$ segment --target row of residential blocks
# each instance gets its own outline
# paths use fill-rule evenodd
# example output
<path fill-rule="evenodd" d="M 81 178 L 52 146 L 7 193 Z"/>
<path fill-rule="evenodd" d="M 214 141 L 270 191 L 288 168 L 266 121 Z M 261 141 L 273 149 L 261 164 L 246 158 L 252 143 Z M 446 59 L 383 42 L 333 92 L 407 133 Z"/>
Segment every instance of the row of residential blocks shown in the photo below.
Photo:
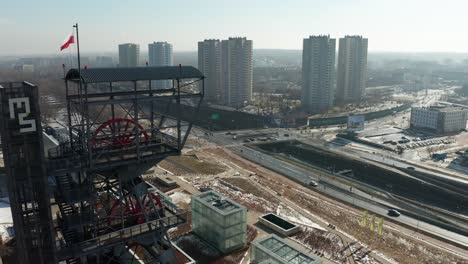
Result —
<path fill-rule="evenodd" d="M 302 75 L 302 97 L 301 99 L 304 110 L 311 113 L 320 113 L 325 112 L 336 104 L 352 102 L 358 102 L 363 98 L 367 75 L 367 65 L 368 39 L 358 36 L 347 36 L 339 39 L 338 60 L 337 66 L 335 65 L 336 53 L 336 40 L 327 35 L 321 35 L 317 36 L 311 36 L 303 40 Z"/>
<path fill-rule="evenodd" d="M 205 82 L 205 100 L 216 103 L 236 107 L 240 107 L 250 103 L 252 96 L 253 68 L 253 42 L 245 38 L 238 37 L 225 40 L 210 39 L 198 43 L 198 68 L 203 72 L 206 77 Z M 166 42 L 155 42 L 148 45 L 148 64 L 151 66 L 170 66 L 174 64 L 173 53 L 173 45 Z M 135 67 L 140 65 L 139 59 L 140 53 L 139 45 L 130 43 L 119 45 L 119 67 Z M 172 84 L 168 81 L 156 81 L 152 84 L 158 88 L 169 88 Z"/>
<path fill-rule="evenodd" d="M 337 103 L 354 102 L 359 102 L 363 96 L 367 75 L 367 60 L 368 40 L 360 36 L 346 36 L 339 40 L 338 64 L 335 65 L 336 40 L 327 35 L 311 36 L 303 40 L 302 73 L 302 106 L 305 111 L 312 113 L 320 113 L 326 111 Z M 205 99 L 211 102 L 236 107 L 241 107 L 251 102 L 253 85 L 253 41 L 245 38 L 237 37 L 225 40 L 209 39 L 198 42 L 198 67 L 205 75 Z M 155 42 L 148 45 L 149 66 L 166 66 L 173 65 L 173 46 L 166 42 Z M 119 67 L 134 67 L 139 65 L 139 45 L 129 43 L 119 45 Z M 172 84 L 166 81 L 158 81 L 153 84 L 161 88 L 168 88 Z"/>

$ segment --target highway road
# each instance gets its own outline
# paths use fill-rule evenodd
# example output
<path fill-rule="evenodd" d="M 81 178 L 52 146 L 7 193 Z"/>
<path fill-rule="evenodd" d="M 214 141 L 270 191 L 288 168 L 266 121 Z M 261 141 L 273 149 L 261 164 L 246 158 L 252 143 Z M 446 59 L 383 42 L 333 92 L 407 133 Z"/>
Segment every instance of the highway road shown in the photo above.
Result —
<path fill-rule="evenodd" d="M 391 205 L 375 202 L 379 200 L 374 197 L 374 201 L 370 201 L 368 197 L 364 198 L 350 193 L 341 189 L 333 187 L 329 184 L 323 184 L 329 180 L 324 177 L 319 177 L 317 174 L 263 153 L 247 147 L 239 145 L 230 147 L 235 153 L 254 162 L 262 165 L 267 168 L 277 172 L 304 184 L 305 186 L 311 180 L 319 181 L 320 183 L 317 190 L 337 199 L 367 210 L 388 218 L 387 213 Z M 468 248 L 468 237 L 452 232 L 402 214 L 401 216 L 393 219 L 395 221 L 444 239 L 448 240 L 465 248 Z"/>
<path fill-rule="evenodd" d="M 328 177 L 320 177 L 315 173 L 252 149 L 243 145 L 242 141 L 238 140 L 233 140 L 231 135 L 224 135 L 228 131 L 211 134 L 207 139 L 222 146 L 229 147 L 237 154 L 243 157 L 304 184 L 311 180 L 320 181 L 321 183 L 317 188 L 317 190 L 337 199 L 386 217 L 389 208 L 394 206 L 383 201 L 379 201 L 374 197 L 365 197 L 366 194 L 353 194 L 341 188 L 337 188 Z M 392 219 L 395 221 L 447 240 L 468 249 L 468 237 L 444 229 L 405 215 Z M 404 162 L 373 154 L 369 152 L 345 149 L 338 146 L 340 153 L 349 155 L 350 153 L 367 159 L 393 166 L 404 168 L 409 166 Z M 267 131 L 278 132 L 277 140 L 296 139 L 307 141 L 313 141 L 310 134 L 303 136 L 299 131 L 274 128 L 261 130 L 263 132 Z M 395 117 L 390 116 L 370 123 L 371 127 L 378 127 L 392 121 Z M 439 99 L 440 94 L 429 94 L 419 104 L 427 105 Z M 261 131 L 250 130 L 243 131 L 234 131 L 237 133 L 254 133 Z M 421 171 L 434 174 L 434 172 L 422 168 Z M 399 113 L 399 118 L 409 113 Z M 439 177 L 451 177 L 448 175 L 440 174 Z M 328 146 L 337 151 L 337 146 L 333 147 Z M 320 140 L 319 144 L 323 145 L 324 141 Z"/>

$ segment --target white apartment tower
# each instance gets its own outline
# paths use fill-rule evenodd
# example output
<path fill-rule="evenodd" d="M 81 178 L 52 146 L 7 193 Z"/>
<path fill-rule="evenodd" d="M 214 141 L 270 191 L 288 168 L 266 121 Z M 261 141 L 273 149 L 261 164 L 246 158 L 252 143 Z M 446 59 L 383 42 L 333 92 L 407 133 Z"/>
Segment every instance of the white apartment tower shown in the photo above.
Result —
<path fill-rule="evenodd" d="M 210 39 L 198 42 L 198 69 L 204 74 L 205 78 L 205 88 L 204 99 L 208 101 L 218 103 L 220 99 L 221 95 L 221 44 L 220 40 L 214 39 Z"/>
<path fill-rule="evenodd" d="M 135 67 L 139 65 L 139 63 L 140 49 L 138 44 L 128 43 L 124 44 L 120 44 L 119 47 L 119 67 Z"/>
<path fill-rule="evenodd" d="M 166 42 L 154 42 L 148 45 L 149 66 L 171 66 L 174 64 L 173 51 L 173 45 Z M 152 85 L 154 88 L 163 89 L 171 88 L 173 83 L 169 80 L 159 80 L 157 81 L 152 81 Z"/>
<path fill-rule="evenodd" d="M 368 39 L 361 36 L 345 36 L 345 38 L 339 38 L 339 49 L 337 71 L 337 88 L 336 99 L 338 103 L 355 102 L 359 102 L 364 95 L 367 76 L 367 63 L 368 43 Z"/>
<path fill-rule="evenodd" d="M 336 40 L 324 35 L 312 36 L 303 40 L 302 73 L 302 96 L 301 100 L 302 108 L 306 111 L 313 114 L 325 112 L 334 105 L 335 88 L 335 58 Z"/>
<path fill-rule="evenodd" d="M 253 41 L 245 38 L 237 37 L 235 38 L 230 38 L 221 42 L 221 52 L 222 56 L 221 61 L 221 100 L 223 104 L 234 107 L 241 107 L 250 102 L 252 98 L 253 76 Z"/>

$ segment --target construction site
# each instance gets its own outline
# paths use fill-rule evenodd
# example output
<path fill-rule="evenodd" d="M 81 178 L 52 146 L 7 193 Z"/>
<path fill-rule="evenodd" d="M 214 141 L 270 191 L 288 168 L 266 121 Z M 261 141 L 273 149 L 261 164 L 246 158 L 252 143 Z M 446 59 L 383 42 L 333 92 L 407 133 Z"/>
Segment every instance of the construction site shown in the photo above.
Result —
<path fill-rule="evenodd" d="M 239 154 L 247 149 L 223 142 L 209 131 L 195 125 L 204 95 L 204 76 L 198 69 L 189 66 L 71 69 L 65 74 L 64 85 L 66 92 L 66 123 L 54 124 L 42 123 L 39 104 L 38 87 L 28 82 L 0 83 L 1 117 L 1 134 L 6 185 L 5 206 L 11 208 L 12 225 L 6 227 L 2 234 L 3 252 L 2 263 L 175 263 L 295 263 L 299 264 L 334 263 L 468 263 L 467 248 L 393 220 L 387 216 L 368 211 L 358 204 L 335 199 L 308 180 L 306 184 Z M 280 141 L 247 147 L 251 149 L 296 162 L 308 160 L 327 168 L 336 162 L 336 170 L 346 169 L 343 159 L 337 159 L 325 152 L 298 150 L 300 143 L 293 145 Z M 218 132 L 234 140 L 248 143 L 252 137 L 285 139 L 292 136 L 291 132 L 239 132 Z M 171 89 L 156 89 L 151 85 L 153 80 L 171 80 Z M 442 206 L 453 205 L 452 201 L 461 198 L 453 194 L 435 202 Z M 394 187 L 402 196 L 411 194 L 403 185 Z M 429 187 L 419 190 L 424 194 L 438 189 Z M 384 187 L 388 177 L 376 182 Z M 463 214 L 467 208 L 454 207 Z M 362 177 L 372 177 L 355 170 Z"/>

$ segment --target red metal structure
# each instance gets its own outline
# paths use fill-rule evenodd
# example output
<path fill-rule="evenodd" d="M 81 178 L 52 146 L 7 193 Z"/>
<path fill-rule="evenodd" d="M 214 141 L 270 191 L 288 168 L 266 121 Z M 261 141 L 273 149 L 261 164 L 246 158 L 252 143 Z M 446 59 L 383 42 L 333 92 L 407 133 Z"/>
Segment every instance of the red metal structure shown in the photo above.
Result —
<path fill-rule="evenodd" d="M 123 221 L 128 218 L 136 218 L 137 223 L 140 224 L 144 223 L 144 219 L 143 214 L 159 214 L 160 216 L 164 216 L 163 207 L 161 201 L 157 195 L 153 193 L 146 193 L 141 200 L 138 200 L 132 196 L 128 196 L 121 199 L 115 201 L 112 206 L 110 210 L 109 217 L 109 224 L 111 224 L 116 220 Z"/>
<path fill-rule="evenodd" d="M 149 136 L 148 135 L 141 125 L 137 125 L 133 120 L 124 118 L 115 118 L 107 121 L 100 125 L 95 132 L 92 139 L 93 147 L 111 146 L 119 148 L 120 147 L 124 147 L 134 142 L 137 136 L 140 138 L 140 142 L 144 142 L 148 140 Z M 135 132 L 138 127 L 140 133 L 136 136 Z"/>

